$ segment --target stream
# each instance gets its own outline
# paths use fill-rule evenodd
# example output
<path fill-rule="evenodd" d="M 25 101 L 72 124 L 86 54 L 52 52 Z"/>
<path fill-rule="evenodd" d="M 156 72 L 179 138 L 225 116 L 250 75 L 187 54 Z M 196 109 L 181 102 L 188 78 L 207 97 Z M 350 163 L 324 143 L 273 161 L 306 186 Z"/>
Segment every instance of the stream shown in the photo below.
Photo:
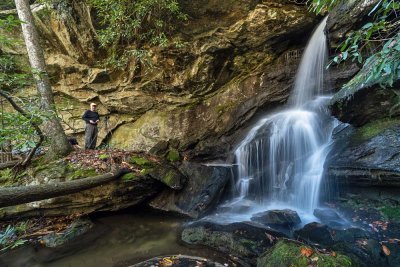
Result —
<path fill-rule="evenodd" d="M 147 210 L 140 210 L 136 209 L 127 213 L 121 213 L 104 215 L 92 218 L 95 225 L 93 229 L 88 233 L 65 245 L 59 248 L 46 248 L 39 245 L 35 246 L 31 245 L 24 246 L 11 251 L 0 256 L 0 265 L 10 267 L 66 267 L 83 266 L 88 267 L 111 266 L 117 267 L 128 266 L 138 263 L 157 256 L 178 255 L 180 254 L 201 257 L 214 260 L 223 264 L 229 262 L 216 252 L 206 249 L 191 248 L 183 245 L 179 242 L 179 235 L 181 227 L 185 221 L 183 218 L 173 217 Z"/>

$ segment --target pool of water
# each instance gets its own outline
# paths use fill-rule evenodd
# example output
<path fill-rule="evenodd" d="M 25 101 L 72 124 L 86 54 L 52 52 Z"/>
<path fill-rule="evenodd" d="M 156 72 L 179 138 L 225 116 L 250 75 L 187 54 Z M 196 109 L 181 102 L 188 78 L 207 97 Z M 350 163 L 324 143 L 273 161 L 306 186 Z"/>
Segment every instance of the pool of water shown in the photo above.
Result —
<path fill-rule="evenodd" d="M 10 267 L 81 267 L 102 267 L 112 266 L 117 267 L 128 266 L 156 256 L 171 255 L 181 254 L 208 258 L 223 264 L 230 262 L 216 252 L 207 249 L 184 246 L 180 241 L 179 237 L 180 229 L 185 222 L 184 219 L 147 211 L 143 212 L 134 211 L 129 213 L 108 215 L 94 218 L 95 227 L 91 233 L 84 235 L 73 242 L 61 248 L 54 249 L 30 246 L 25 246 L 0 256 L 0 266 L 4 265 Z"/>

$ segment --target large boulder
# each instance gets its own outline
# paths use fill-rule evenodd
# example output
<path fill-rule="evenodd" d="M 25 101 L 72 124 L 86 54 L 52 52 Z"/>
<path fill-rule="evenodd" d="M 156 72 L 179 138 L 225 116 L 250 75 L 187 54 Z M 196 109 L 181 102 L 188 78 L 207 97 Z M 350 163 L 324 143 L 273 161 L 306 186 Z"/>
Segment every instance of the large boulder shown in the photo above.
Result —
<path fill-rule="evenodd" d="M 173 212 L 194 218 L 204 215 L 217 205 L 222 195 L 224 189 L 230 178 L 231 174 L 230 168 L 226 167 L 212 166 L 206 166 L 202 164 L 191 162 L 183 162 L 179 169 L 187 177 L 189 177 L 188 182 L 184 188 L 178 191 L 169 189 L 166 189 L 150 202 L 150 206 L 160 210 Z"/>
<path fill-rule="evenodd" d="M 216 223 L 200 221 L 186 226 L 182 233 L 181 237 L 184 242 L 193 245 L 200 245 L 209 247 L 221 252 L 240 259 L 245 259 L 246 261 L 255 263 L 256 257 L 277 242 L 277 239 L 281 237 L 285 237 L 285 235 L 267 228 L 249 223 L 234 223 L 226 225 L 221 225 Z"/>
<path fill-rule="evenodd" d="M 351 85 L 343 88 L 334 96 L 330 104 L 332 115 L 339 119 L 341 122 L 349 123 L 357 127 L 360 127 L 370 122 L 382 119 L 398 117 L 400 116 L 400 110 L 398 107 L 398 96 L 400 88 L 400 83 L 398 83 L 392 88 L 383 88 L 378 85 L 364 86 Z"/>
<path fill-rule="evenodd" d="M 400 120 L 396 119 L 385 119 L 367 124 L 362 127 L 356 128 L 349 126 L 341 126 L 334 131 L 334 146 L 327 158 L 325 166 L 327 170 L 327 180 L 332 184 L 371 187 L 371 186 L 394 187 L 400 186 L 400 156 L 398 152 L 400 149 L 400 140 L 398 136 L 400 129 Z"/>
<path fill-rule="evenodd" d="M 276 245 L 269 249 L 257 259 L 257 267 L 276 267 L 299 266 L 339 266 L 343 267 L 348 266 L 348 267 L 352 266 L 352 260 L 348 257 L 344 255 L 340 254 L 336 255 L 328 254 L 324 254 L 317 251 L 303 244 L 289 240 L 281 240 Z"/>

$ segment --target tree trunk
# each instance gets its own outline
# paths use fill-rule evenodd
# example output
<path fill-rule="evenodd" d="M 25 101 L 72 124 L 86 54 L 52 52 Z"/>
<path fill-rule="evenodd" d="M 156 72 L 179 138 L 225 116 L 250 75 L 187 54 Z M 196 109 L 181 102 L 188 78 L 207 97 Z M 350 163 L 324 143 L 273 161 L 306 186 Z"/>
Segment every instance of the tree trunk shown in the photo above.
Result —
<path fill-rule="evenodd" d="M 69 143 L 56 113 L 55 105 L 53 95 L 48 75 L 46 71 L 45 61 L 43 51 L 40 45 L 38 33 L 34 23 L 34 19 L 30 8 L 28 0 L 15 0 L 16 7 L 19 19 L 24 22 L 21 25 L 30 63 L 34 78 L 37 84 L 37 88 L 41 101 L 41 108 L 44 112 L 49 113 L 48 119 L 43 123 L 43 131 L 49 142 L 50 148 L 48 154 L 49 158 L 54 159 L 67 155 L 72 149 Z"/>
<path fill-rule="evenodd" d="M 107 183 L 116 179 L 122 175 L 130 171 L 125 169 L 115 172 L 117 173 L 108 173 L 103 175 L 64 182 L 40 185 L 23 186 L 15 187 L 0 187 L 0 208 L 10 206 L 32 202 L 66 195 L 79 192 L 88 189 Z"/>

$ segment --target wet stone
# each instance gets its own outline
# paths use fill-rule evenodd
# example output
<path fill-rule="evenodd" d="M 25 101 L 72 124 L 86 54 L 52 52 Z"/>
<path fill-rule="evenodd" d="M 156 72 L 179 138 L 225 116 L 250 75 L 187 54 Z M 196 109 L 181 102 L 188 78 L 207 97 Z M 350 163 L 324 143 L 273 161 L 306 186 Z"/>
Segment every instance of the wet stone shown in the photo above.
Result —
<path fill-rule="evenodd" d="M 283 210 L 270 210 L 268 211 L 255 214 L 251 219 L 253 221 L 261 223 L 266 225 L 287 226 L 293 226 L 301 223 L 301 220 L 296 211 L 294 211 L 289 209 L 285 209 Z"/>
<path fill-rule="evenodd" d="M 333 238 L 328 226 L 315 222 L 311 222 L 313 223 L 306 224 L 303 228 L 298 230 L 294 232 L 294 236 L 307 242 L 313 243 L 317 243 L 322 245 L 326 245 L 328 246 L 333 244 L 334 242 Z"/>

